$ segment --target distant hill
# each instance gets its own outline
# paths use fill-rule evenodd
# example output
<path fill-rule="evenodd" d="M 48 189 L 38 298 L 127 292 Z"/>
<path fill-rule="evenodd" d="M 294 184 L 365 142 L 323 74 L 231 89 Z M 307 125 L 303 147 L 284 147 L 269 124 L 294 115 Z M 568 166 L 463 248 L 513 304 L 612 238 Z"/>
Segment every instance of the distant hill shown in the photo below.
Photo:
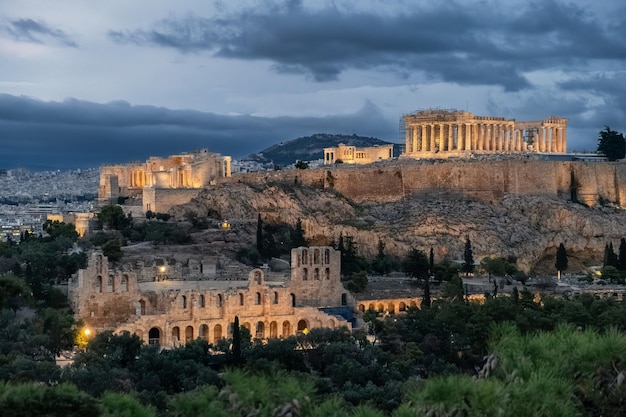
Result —
<path fill-rule="evenodd" d="M 272 162 L 282 167 L 292 164 L 299 160 L 306 161 L 318 160 L 323 158 L 323 149 L 329 147 L 334 147 L 341 143 L 351 146 L 364 147 L 369 147 L 377 145 L 384 145 L 392 143 L 371 137 L 366 137 L 355 135 L 331 134 L 319 133 L 311 136 L 301 137 L 274 145 L 256 154 L 250 155 L 244 159 L 252 160 L 263 163 Z M 399 155 L 399 144 L 394 144 L 394 155 Z"/>

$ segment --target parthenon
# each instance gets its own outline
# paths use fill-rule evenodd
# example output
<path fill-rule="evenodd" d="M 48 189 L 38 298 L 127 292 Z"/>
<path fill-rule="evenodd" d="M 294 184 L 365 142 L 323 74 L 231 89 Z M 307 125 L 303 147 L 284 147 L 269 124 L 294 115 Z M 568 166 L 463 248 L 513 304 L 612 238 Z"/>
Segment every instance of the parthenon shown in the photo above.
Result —
<path fill-rule="evenodd" d="M 566 153 L 566 139 L 567 119 L 551 116 L 544 120 L 534 121 L 518 121 L 502 117 L 484 116 L 477 116 L 472 113 L 453 110 L 428 109 L 403 116 L 406 146 L 405 157 L 440 157 L 460 155 L 468 152 L 503 153 L 527 152 L 546 153 Z"/>

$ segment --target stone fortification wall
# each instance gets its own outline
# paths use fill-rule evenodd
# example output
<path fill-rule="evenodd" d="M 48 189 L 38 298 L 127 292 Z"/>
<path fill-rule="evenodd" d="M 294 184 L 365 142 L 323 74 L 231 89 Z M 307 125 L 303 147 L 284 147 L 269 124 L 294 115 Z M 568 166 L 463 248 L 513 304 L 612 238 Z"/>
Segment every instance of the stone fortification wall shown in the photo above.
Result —
<path fill-rule="evenodd" d="M 356 201 L 395 201 L 412 194 L 434 197 L 438 195 L 449 194 L 489 200 L 508 194 L 547 196 L 570 199 L 574 188 L 580 201 L 592 206 L 601 200 L 619 203 L 626 200 L 626 163 L 603 162 L 520 160 L 504 160 L 500 161 L 424 161 L 411 163 L 397 162 L 365 167 L 346 166 L 342 165 L 309 170 L 295 170 L 251 173 L 234 175 L 230 180 L 253 184 L 273 183 L 300 184 L 323 188 L 331 188 Z"/>
<path fill-rule="evenodd" d="M 184 188 L 174 189 L 170 188 L 164 189 L 159 188 L 145 187 L 143 190 L 143 208 L 144 212 L 150 210 L 154 212 L 166 213 L 173 206 L 187 203 L 193 198 L 197 197 L 200 191 L 198 188 Z"/>

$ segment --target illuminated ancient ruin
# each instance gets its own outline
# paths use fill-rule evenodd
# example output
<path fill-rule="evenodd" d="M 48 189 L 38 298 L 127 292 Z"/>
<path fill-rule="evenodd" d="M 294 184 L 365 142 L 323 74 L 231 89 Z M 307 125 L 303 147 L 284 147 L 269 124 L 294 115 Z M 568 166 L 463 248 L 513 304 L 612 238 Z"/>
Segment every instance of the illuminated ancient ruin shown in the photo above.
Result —
<path fill-rule="evenodd" d="M 566 153 L 566 139 L 567 119 L 551 116 L 545 120 L 533 121 L 518 121 L 501 117 L 477 116 L 472 113 L 453 110 L 430 109 L 403 116 L 402 122 L 405 131 L 406 157 L 443 157 L 461 155 L 469 152 L 484 153 L 514 153 L 525 152 L 548 153 Z"/>
<path fill-rule="evenodd" d="M 348 146 L 340 142 L 337 147 L 324 148 L 324 165 L 334 164 L 340 161 L 347 164 L 367 164 L 381 160 L 390 159 L 393 157 L 393 145 L 379 145 L 371 147 L 362 147 Z"/>

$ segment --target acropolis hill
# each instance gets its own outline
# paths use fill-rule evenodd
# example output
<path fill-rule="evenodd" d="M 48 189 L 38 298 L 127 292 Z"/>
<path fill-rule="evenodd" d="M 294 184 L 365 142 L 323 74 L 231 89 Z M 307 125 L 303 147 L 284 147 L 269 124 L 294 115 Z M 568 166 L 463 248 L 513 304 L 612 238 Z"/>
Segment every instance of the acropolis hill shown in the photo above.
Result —
<path fill-rule="evenodd" d="M 317 169 L 251 173 L 220 179 L 215 187 L 206 188 L 189 204 L 173 208 L 171 212 L 181 216 L 190 209 L 205 217 L 208 213 L 218 219 L 229 219 L 253 240 L 256 215 L 260 212 L 265 219 L 293 223 L 301 217 L 308 238 L 316 244 L 325 244 L 343 234 L 353 236 L 363 254 L 374 256 L 379 239 L 383 240 L 389 253 L 402 256 L 412 247 L 424 250 L 434 247 L 437 258 L 461 259 L 466 235 L 472 240 L 475 259 L 491 256 L 515 256 L 521 269 L 529 271 L 544 262 L 547 269 L 553 270 L 553 253 L 562 241 L 568 249 L 572 272 L 578 267 L 600 264 L 605 243 L 612 241 L 615 245 L 626 233 L 626 213 L 618 207 L 626 198 L 626 164 L 603 162 L 561 162 L 517 159 L 504 160 L 462 161 L 405 160 L 387 161 L 361 167 L 340 165 Z"/>

